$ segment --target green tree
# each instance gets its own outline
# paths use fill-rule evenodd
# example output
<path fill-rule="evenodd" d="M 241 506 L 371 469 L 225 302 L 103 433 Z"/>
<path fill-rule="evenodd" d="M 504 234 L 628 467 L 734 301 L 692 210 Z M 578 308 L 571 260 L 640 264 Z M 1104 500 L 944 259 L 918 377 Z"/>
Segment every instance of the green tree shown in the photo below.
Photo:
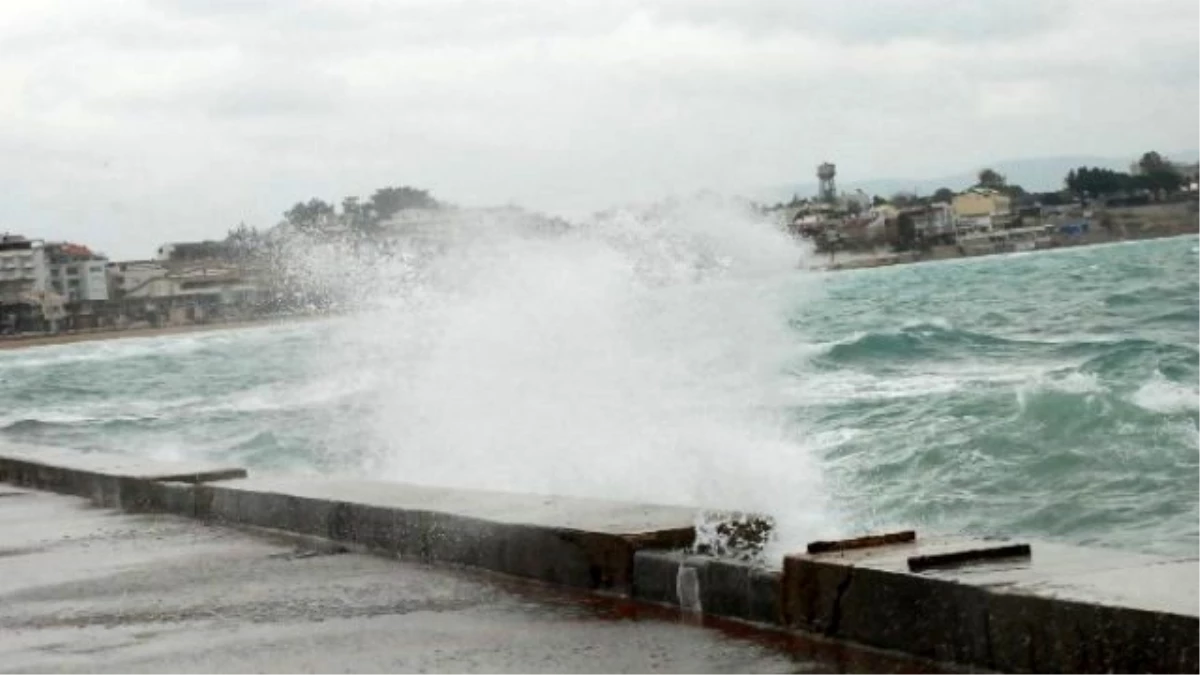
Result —
<path fill-rule="evenodd" d="M 370 198 L 370 206 L 376 219 L 385 220 L 402 210 L 411 209 L 435 209 L 442 206 L 428 191 L 406 186 L 399 187 L 387 187 L 376 190 Z"/>
<path fill-rule="evenodd" d="M 997 190 L 1001 190 L 1007 186 L 1006 178 L 991 168 L 984 168 L 978 174 L 978 178 L 977 187 L 987 188 Z"/>
<path fill-rule="evenodd" d="M 342 218 L 347 227 L 353 230 L 361 232 L 369 230 L 374 223 L 372 216 L 373 211 L 371 205 L 362 203 L 358 196 L 347 196 L 342 199 Z"/>
<path fill-rule="evenodd" d="M 1080 167 L 1069 172 L 1064 181 L 1068 190 L 1076 195 L 1088 195 L 1097 197 L 1132 191 L 1143 186 L 1145 176 L 1133 177 L 1128 174 L 1101 167 Z"/>
<path fill-rule="evenodd" d="M 1160 192 L 1168 194 L 1173 194 L 1179 191 L 1183 184 L 1184 180 L 1180 174 L 1173 169 L 1156 169 L 1150 173 L 1139 176 L 1139 183 L 1144 187 L 1155 192 Z"/>
<path fill-rule="evenodd" d="M 1165 158 L 1155 151 L 1151 151 L 1143 154 L 1138 163 L 1139 175 L 1137 181 L 1140 187 L 1156 192 L 1171 194 L 1177 192 L 1183 184 L 1184 179 L 1177 169 Z"/>
<path fill-rule="evenodd" d="M 1173 168 L 1167 160 L 1156 151 L 1150 151 L 1143 154 L 1138 163 L 1138 167 L 1143 174 L 1148 174 L 1156 171 L 1169 170 L 1173 170 Z"/>
<path fill-rule="evenodd" d="M 1027 194 L 1022 186 L 1013 184 L 1014 185 L 1006 185 L 998 190 L 1015 200 Z"/>
<path fill-rule="evenodd" d="M 237 227 L 229 230 L 223 243 L 223 247 L 227 255 L 236 261 L 245 261 L 258 258 L 263 255 L 263 237 L 256 228 L 249 227 L 242 221 Z"/>
<path fill-rule="evenodd" d="M 943 202 L 948 203 L 952 201 L 955 194 L 955 192 L 949 188 L 945 187 L 941 187 L 934 192 L 932 197 L 933 202 Z"/>
<path fill-rule="evenodd" d="M 312 230 L 316 228 L 335 213 L 334 207 L 320 199 L 312 198 L 307 203 L 299 202 L 283 214 L 288 223 L 300 230 Z"/>

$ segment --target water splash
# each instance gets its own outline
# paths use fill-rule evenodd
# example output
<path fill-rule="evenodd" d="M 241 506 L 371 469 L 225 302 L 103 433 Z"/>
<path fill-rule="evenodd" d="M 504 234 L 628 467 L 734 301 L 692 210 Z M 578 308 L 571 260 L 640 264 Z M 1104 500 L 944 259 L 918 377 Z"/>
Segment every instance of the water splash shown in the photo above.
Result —
<path fill-rule="evenodd" d="M 789 237 L 748 211 L 726 203 L 706 202 L 651 211 L 617 210 L 570 231 L 546 233 L 517 218 L 471 217 L 446 224 L 392 258 L 364 261 L 343 250 L 323 249 L 300 259 L 305 273 L 325 288 L 352 283 L 344 295 L 369 308 L 341 321 L 327 338 L 328 348 L 308 365 L 318 378 L 337 382 L 350 375 L 368 382 L 370 404 L 346 426 L 360 427 L 357 445 L 343 461 L 389 479 L 446 485 L 767 512 L 776 518 L 781 536 L 821 534 L 830 527 L 820 469 L 800 430 L 771 403 L 785 379 L 784 365 L 800 350 L 785 317 L 798 292 L 795 270 L 802 252 Z"/>

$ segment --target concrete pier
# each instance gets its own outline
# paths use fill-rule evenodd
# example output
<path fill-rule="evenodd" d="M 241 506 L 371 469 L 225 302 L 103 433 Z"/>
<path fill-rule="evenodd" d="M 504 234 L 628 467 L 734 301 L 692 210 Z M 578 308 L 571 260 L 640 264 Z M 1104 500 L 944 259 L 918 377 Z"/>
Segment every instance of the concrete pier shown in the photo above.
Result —
<path fill-rule="evenodd" d="M 161 462 L 107 453 L 82 453 L 41 446 L 6 444 L 0 450 L 0 481 L 89 498 L 95 505 L 121 508 L 148 485 L 166 481 L 191 484 L 246 477 L 246 469 L 198 462 Z"/>
<path fill-rule="evenodd" d="M 1195 558 L 1177 559 L 1035 541 L 1021 545 L 1005 540 L 918 536 L 915 540 L 853 550 L 786 556 L 782 578 L 782 619 L 789 627 L 953 663 L 965 663 L 1006 672 L 1195 672 L 1200 666 L 1200 565 Z"/>
<path fill-rule="evenodd" d="M 327 549 L 300 547 L 286 538 L 263 537 L 172 515 L 123 513 L 93 507 L 83 499 L 0 486 L 0 672 L 764 672 L 911 671 L 913 664 L 826 646 L 805 651 L 742 631 L 706 629 L 665 613 L 631 610 L 620 602 L 474 573 Z"/>
<path fill-rule="evenodd" d="M 237 467 L 173 467 L 120 458 L 23 448 L 13 452 L 0 448 L 0 481 L 86 497 L 96 504 L 138 514 L 143 527 L 180 515 L 169 522 L 223 524 L 257 533 L 307 542 L 311 551 L 369 552 L 403 562 L 481 569 L 603 597 L 676 608 L 698 621 L 731 621 L 790 636 L 804 645 L 835 645 L 837 668 L 876 670 L 930 668 L 934 662 L 952 668 L 1027 672 L 1192 672 L 1198 670 L 1200 597 L 1197 558 L 1175 559 L 1049 543 L 931 536 L 919 532 L 881 533 L 845 541 L 817 542 L 775 566 L 689 553 L 699 514 L 692 509 L 337 479 L 248 477 Z M 871 662 L 845 659 L 848 653 L 873 655 Z M 131 542 L 150 536 L 149 532 L 129 531 Z M 41 566 L 26 573 L 56 574 L 54 568 Z"/>

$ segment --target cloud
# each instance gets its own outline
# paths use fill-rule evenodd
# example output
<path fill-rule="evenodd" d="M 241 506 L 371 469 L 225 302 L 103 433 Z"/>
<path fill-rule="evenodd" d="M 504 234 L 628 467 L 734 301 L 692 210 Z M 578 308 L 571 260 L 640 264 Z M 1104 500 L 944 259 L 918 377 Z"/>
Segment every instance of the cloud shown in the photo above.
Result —
<path fill-rule="evenodd" d="M 1019 2 L 991 3 L 954 0 L 889 0 L 885 2 L 848 2 L 840 3 L 794 2 L 783 0 L 736 4 L 721 0 L 668 0 L 656 4 L 663 18 L 709 27 L 730 25 L 755 37 L 779 34 L 821 35 L 832 41 L 851 43 L 876 43 L 922 39 L 954 44 L 1006 41 L 1046 32 L 1065 25 L 1069 3 L 1059 0 L 1036 3 Z"/>
<path fill-rule="evenodd" d="M 42 236 L 76 238 L 120 256 L 147 255 L 161 240 L 219 235 L 240 221 L 269 226 L 291 202 L 314 196 L 334 200 L 387 184 L 417 184 L 457 203 L 522 202 L 533 207 L 571 213 L 698 188 L 737 189 L 809 180 L 815 163 L 833 159 L 846 179 L 947 174 L 1002 158 L 1064 154 L 1131 155 L 1152 147 L 1167 151 L 1197 147 L 1198 6 L 1189 0 L 1075 0 L 984 2 L 917 0 L 835 3 L 806 0 L 581 0 L 577 2 L 429 0 L 158 1 L 90 3 L 32 0 L 0 5 L 0 149 L 8 160 L 0 168 L 0 227 Z"/>

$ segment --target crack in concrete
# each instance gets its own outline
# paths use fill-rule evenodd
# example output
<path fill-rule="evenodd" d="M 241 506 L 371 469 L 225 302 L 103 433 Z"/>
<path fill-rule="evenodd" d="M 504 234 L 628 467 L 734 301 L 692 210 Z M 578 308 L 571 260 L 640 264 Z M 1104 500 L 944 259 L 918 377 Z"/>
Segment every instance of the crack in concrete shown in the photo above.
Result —
<path fill-rule="evenodd" d="M 852 567 L 846 571 L 845 577 L 837 585 L 834 604 L 829 624 L 826 629 L 825 634 L 829 636 L 836 636 L 839 630 L 842 618 L 842 604 L 844 597 L 848 590 L 852 580 L 853 572 Z"/>
<path fill-rule="evenodd" d="M 989 667 L 996 667 L 994 653 L 994 648 L 990 625 L 991 619 L 991 612 L 985 608 L 983 612 L 983 629 L 985 641 L 985 664 Z"/>

